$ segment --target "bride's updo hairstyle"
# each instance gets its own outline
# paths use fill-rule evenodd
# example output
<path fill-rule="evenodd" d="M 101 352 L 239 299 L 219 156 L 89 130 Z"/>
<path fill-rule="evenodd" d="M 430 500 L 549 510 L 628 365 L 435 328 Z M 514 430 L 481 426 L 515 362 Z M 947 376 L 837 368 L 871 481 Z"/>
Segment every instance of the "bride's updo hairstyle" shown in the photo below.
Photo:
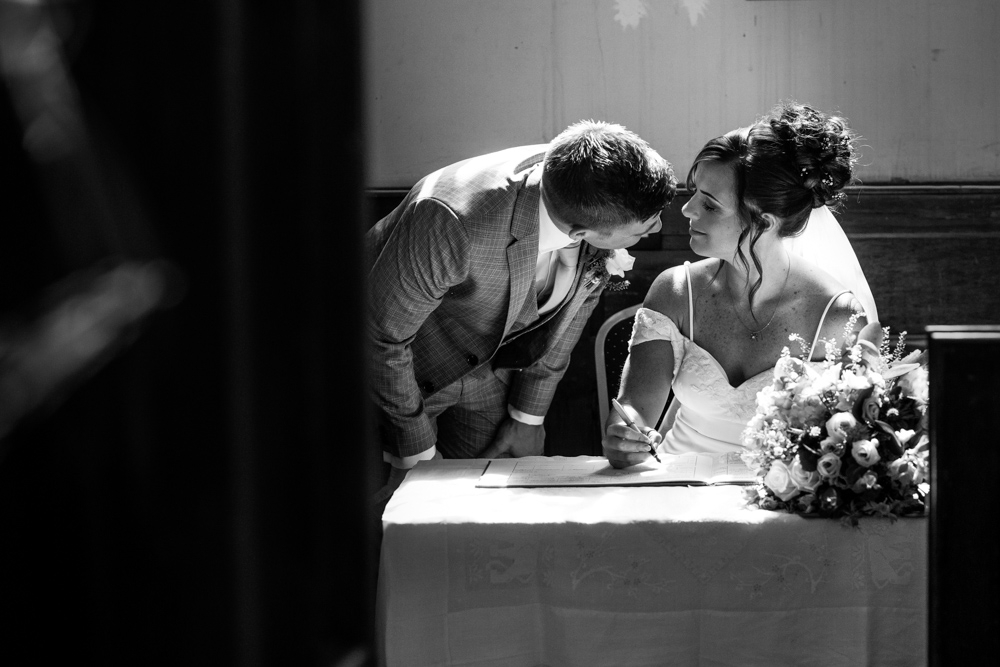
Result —
<path fill-rule="evenodd" d="M 687 189 L 694 190 L 693 177 L 699 163 L 713 161 L 730 166 L 735 177 L 737 212 L 742 227 L 736 260 L 749 269 L 741 244 L 749 237 L 750 258 L 760 275 L 762 267 L 753 247 L 770 224 L 762 214 L 771 214 L 779 220 L 778 235 L 782 237 L 796 236 L 804 230 L 812 209 L 826 205 L 835 209 L 845 197 L 842 190 L 854 180 L 854 166 L 857 160 L 854 134 L 848 127 L 844 118 L 828 115 L 808 106 L 789 101 L 780 104 L 752 126 L 735 130 L 709 141 L 697 155 L 687 176 Z M 759 277 L 749 293 L 750 306 L 762 281 Z"/>

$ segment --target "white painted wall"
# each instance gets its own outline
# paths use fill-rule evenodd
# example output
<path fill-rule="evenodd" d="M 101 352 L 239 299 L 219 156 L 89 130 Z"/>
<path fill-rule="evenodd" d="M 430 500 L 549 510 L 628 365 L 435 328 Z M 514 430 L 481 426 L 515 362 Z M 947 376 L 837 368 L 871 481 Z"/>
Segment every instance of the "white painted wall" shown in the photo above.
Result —
<path fill-rule="evenodd" d="M 587 117 L 620 122 L 644 137 L 672 163 L 681 178 L 705 140 L 750 122 L 786 96 L 846 115 L 867 144 L 860 176 L 867 184 L 900 179 L 943 182 L 1000 180 L 1000 8 L 998 0 L 367 0 L 366 53 L 369 161 L 367 183 L 372 187 L 409 187 L 425 173 L 456 160 L 513 145 L 546 142 L 572 121 Z"/>

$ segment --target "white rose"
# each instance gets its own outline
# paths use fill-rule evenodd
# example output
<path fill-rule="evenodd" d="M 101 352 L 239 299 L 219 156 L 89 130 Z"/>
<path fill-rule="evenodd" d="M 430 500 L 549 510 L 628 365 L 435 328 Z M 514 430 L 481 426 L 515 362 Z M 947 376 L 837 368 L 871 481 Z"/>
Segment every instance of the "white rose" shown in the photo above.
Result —
<path fill-rule="evenodd" d="M 792 480 L 790 471 L 784 462 L 775 459 L 771 464 L 769 469 L 763 481 L 766 486 L 778 497 L 782 500 L 786 501 L 798 494 L 799 490 Z"/>
<path fill-rule="evenodd" d="M 831 453 L 839 457 L 843 454 L 844 448 L 844 442 L 832 437 L 827 437 L 820 442 L 821 451 L 824 453 Z"/>
<path fill-rule="evenodd" d="M 818 471 L 807 472 L 803 469 L 800 458 L 796 456 L 792 463 L 790 474 L 792 480 L 798 489 L 805 491 L 814 491 L 820 482 L 820 477 Z"/>
<path fill-rule="evenodd" d="M 835 477 L 839 474 L 841 467 L 841 459 L 836 455 L 832 453 L 828 453 L 820 457 L 817 463 L 817 470 L 820 476 L 824 478 L 831 478 Z"/>
<path fill-rule="evenodd" d="M 835 441 L 842 442 L 846 440 L 851 432 L 858 426 L 858 422 L 850 412 L 834 413 L 826 423 L 827 434 Z"/>
<path fill-rule="evenodd" d="M 862 439 L 854 442 L 852 446 L 851 453 L 854 459 L 861 465 L 865 467 L 870 467 L 879 461 L 881 457 L 877 449 L 877 442 L 866 439 Z"/>
<path fill-rule="evenodd" d="M 609 274 L 615 275 L 620 277 L 624 277 L 625 272 L 632 269 L 636 259 L 628 253 L 626 249 L 615 249 L 610 256 L 606 257 L 606 268 Z"/>

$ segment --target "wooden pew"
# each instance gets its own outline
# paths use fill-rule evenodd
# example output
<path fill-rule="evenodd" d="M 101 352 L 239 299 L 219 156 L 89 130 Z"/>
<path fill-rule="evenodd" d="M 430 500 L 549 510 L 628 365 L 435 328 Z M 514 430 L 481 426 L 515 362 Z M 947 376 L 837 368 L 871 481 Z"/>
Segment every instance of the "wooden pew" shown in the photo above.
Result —
<path fill-rule="evenodd" d="M 995 474 L 1000 464 L 1000 450 L 997 446 L 996 414 L 1000 399 L 1000 326 L 929 326 L 930 429 L 932 446 L 931 485 L 931 509 L 929 535 L 929 629 L 928 664 L 933 667 L 979 663 L 978 657 L 1000 653 L 1000 576 L 996 567 L 1000 560 L 1000 531 L 992 510 L 996 491 Z"/>

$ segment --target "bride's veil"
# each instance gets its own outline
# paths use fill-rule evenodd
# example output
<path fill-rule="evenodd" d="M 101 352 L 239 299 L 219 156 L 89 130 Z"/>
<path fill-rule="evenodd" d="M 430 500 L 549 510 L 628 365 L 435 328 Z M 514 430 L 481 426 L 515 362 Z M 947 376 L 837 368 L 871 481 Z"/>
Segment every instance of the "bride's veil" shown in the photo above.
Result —
<path fill-rule="evenodd" d="M 789 253 L 797 255 L 818 266 L 839 280 L 846 289 L 850 290 L 863 306 L 869 323 L 878 322 L 877 309 L 873 295 L 852 246 L 832 212 L 825 206 L 812 209 L 805 231 L 798 236 L 786 238 L 784 242 Z"/>

